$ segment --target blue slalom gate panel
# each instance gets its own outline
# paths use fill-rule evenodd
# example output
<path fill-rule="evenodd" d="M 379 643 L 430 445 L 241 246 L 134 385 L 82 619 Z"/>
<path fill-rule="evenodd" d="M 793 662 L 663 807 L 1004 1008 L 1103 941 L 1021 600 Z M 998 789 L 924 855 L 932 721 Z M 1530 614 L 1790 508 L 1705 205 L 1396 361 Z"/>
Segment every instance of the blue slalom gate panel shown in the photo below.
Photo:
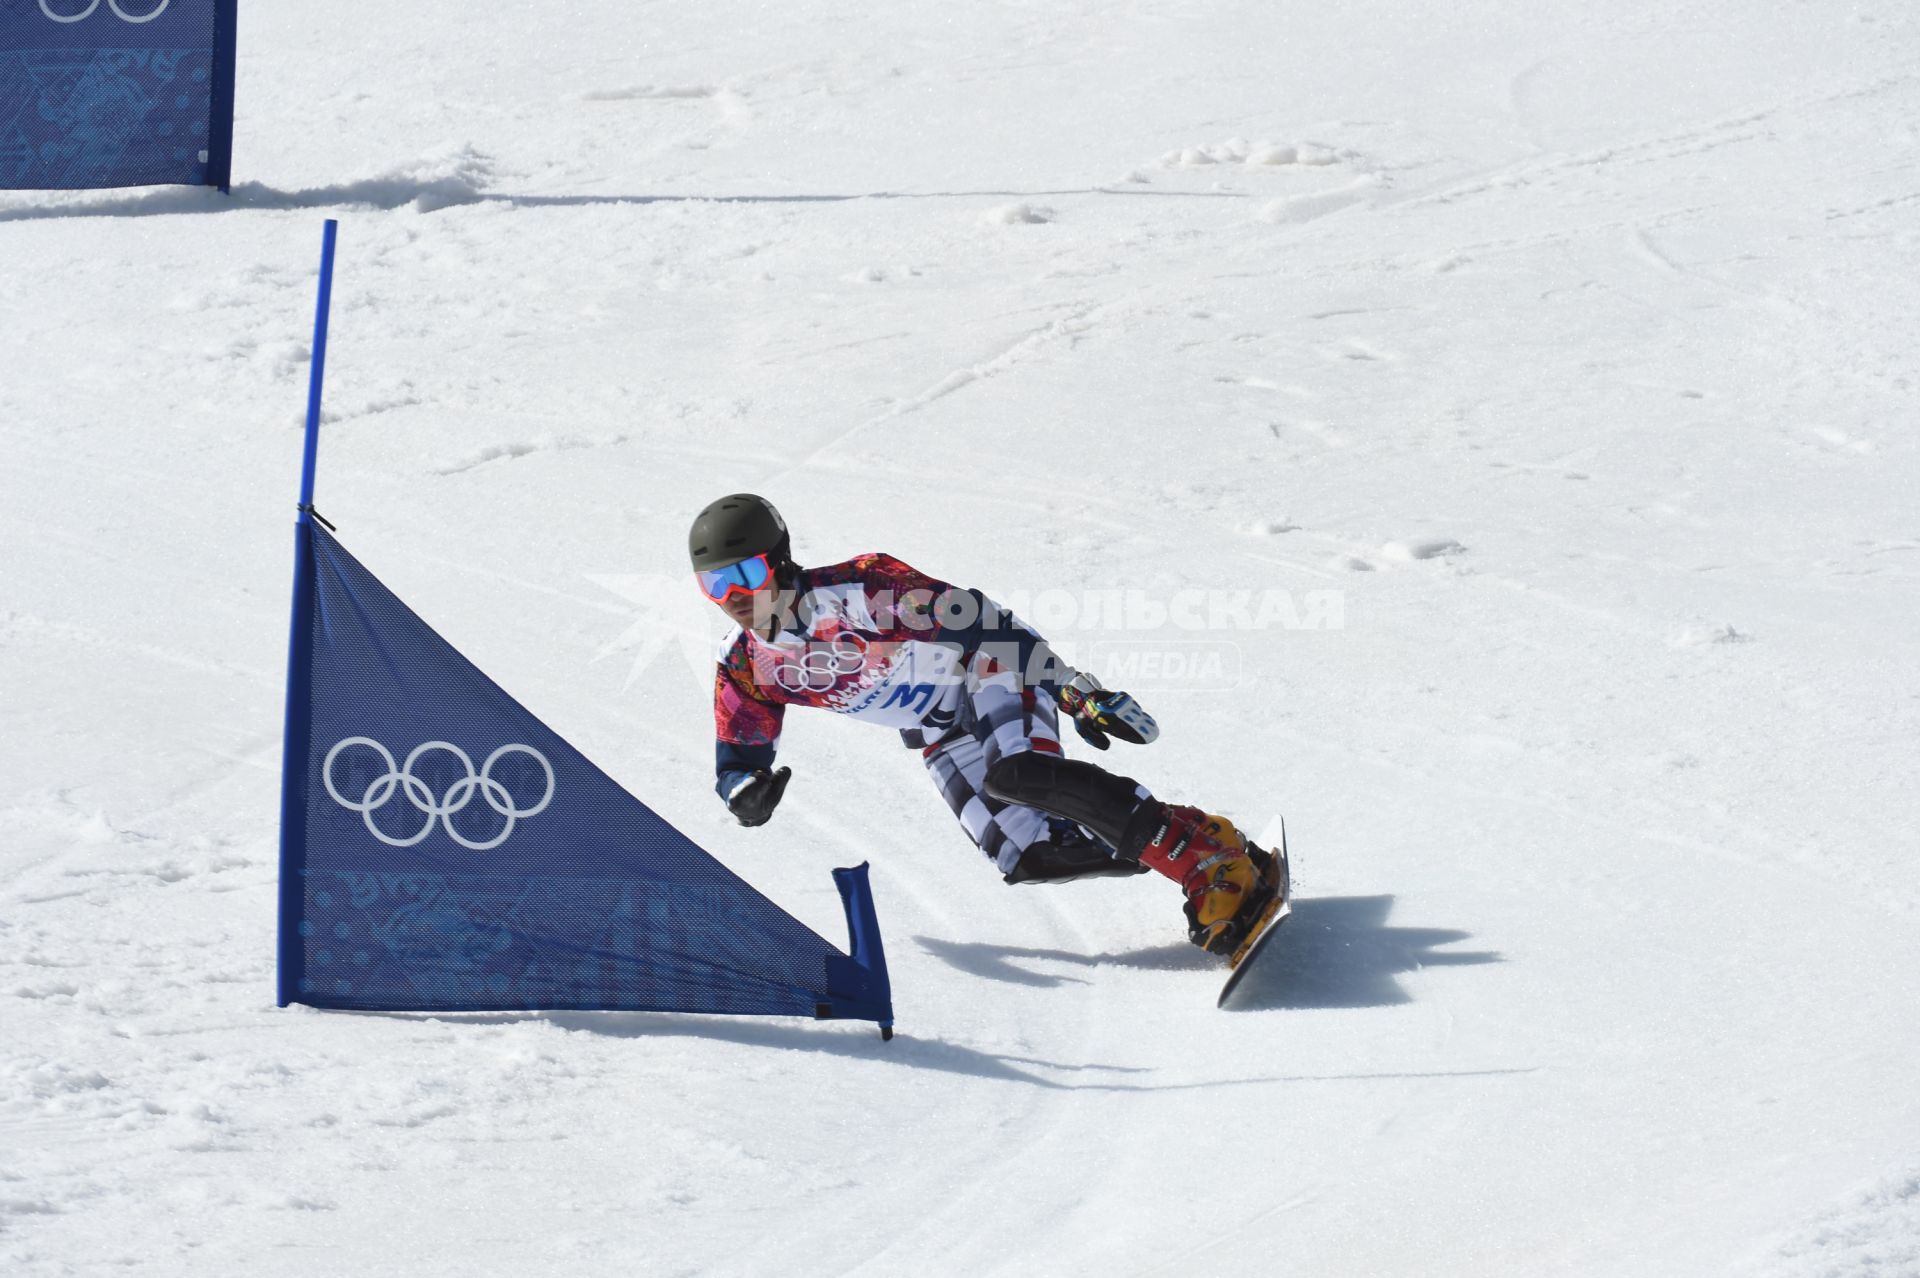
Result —
<path fill-rule="evenodd" d="M 890 991 L 864 867 L 835 872 L 853 940 L 848 956 L 785 913 L 594 766 L 455 651 L 305 512 L 299 520 L 282 829 L 280 1000 L 331 1008 L 405 1010 L 620 1009 L 855 1018 L 891 1025 Z"/>
<path fill-rule="evenodd" d="M 225 190 L 230 182 L 237 0 L 0 0 L 0 188 L 74 189 L 162 184 L 213 185 Z"/>

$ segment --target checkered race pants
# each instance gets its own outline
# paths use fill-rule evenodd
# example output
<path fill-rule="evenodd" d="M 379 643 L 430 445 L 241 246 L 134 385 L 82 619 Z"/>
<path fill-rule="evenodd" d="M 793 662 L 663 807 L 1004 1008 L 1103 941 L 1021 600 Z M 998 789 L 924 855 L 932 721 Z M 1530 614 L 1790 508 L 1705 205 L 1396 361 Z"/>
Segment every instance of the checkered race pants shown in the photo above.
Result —
<path fill-rule="evenodd" d="M 925 765 L 945 800 L 973 841 L 1002 874 L 1011 871 L 1028 847 L 1052 836 L 1056 827 L 1073 828 L 1071 823 L 1031 807 L 1002 803 L 984 793 L 985 772 L 1003 757 L 1031 750 L 1058 755 L 1063 753 L 1059 738 L 1057 710 L 1051 697 L 1020 686 L 1015 674 L 983 658 L 977 658 L 942 715 L 929 715 L 931 721 L 950 717 L 954 723 L 943 734 L 931 726 L 901 733 L 907 744 L 921 748 Z"/>

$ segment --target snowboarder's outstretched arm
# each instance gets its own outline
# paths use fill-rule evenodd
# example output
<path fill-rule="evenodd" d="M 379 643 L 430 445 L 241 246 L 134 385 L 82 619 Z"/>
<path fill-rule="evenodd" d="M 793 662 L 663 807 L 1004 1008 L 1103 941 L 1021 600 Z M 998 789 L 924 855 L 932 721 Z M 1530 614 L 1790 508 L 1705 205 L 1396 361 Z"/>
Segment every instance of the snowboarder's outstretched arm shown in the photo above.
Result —
<path fill-rule="evenodd" d="M 742 825 L 755 826 L 766 823 L 781 798 L 790 775 L 790 768 L 773 769 L 785 708 L 783 704 L 764 700 L 722 660 L 716 668 L 715 695 L 717 792 Z"/>

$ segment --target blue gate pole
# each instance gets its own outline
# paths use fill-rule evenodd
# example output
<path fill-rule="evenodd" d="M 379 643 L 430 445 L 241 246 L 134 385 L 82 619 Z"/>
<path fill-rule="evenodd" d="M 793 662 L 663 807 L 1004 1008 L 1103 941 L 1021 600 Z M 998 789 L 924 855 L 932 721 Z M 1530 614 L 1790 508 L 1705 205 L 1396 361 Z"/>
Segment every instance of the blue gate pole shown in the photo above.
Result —
<path fill-rule="evenodd" d="M 311 669 L 314 592 L 313 498 L 337 221 L 329 218 L 325 223 L 312 358 L 299 507 L 296 525 L 296 549 L 284 734 L 279 887 L 278 896 L 277 1003 L 283 1007 L 305 992 L 304 947 L 299 931 L 305 900 L 306 822 L 311 704 Z"/>
<path fill-rule="evenodd" d="M 211 119 L 207 152 L 208 160 L 207 183 L 225 194 L 230 194 L 234 127 L 234 107 L 237 55 L 237 18 L 238 0 L 215 0 L 215 32 L 212 74 Z"/>
<path fill-rule="evenodd" d="M 324 226 L 322 255 L 312 352 L 300 500 L 301 520 L 305 520 L 312 509 L 330 307 L 333 270 L 338 224 L 335 219 L 326 219 Z"/>

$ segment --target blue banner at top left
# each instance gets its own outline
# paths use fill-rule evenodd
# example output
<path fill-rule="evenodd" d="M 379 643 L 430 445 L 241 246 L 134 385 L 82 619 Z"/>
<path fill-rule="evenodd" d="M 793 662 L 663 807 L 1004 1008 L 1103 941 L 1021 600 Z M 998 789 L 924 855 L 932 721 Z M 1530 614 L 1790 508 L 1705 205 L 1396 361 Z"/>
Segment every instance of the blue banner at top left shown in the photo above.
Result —
<path fill-rule="evenodd" d="M 0 189 L 74 189 L 165 184 L 212 185 L 226 190 L 230 181 L 237 0 L 0 0 Z"/>

